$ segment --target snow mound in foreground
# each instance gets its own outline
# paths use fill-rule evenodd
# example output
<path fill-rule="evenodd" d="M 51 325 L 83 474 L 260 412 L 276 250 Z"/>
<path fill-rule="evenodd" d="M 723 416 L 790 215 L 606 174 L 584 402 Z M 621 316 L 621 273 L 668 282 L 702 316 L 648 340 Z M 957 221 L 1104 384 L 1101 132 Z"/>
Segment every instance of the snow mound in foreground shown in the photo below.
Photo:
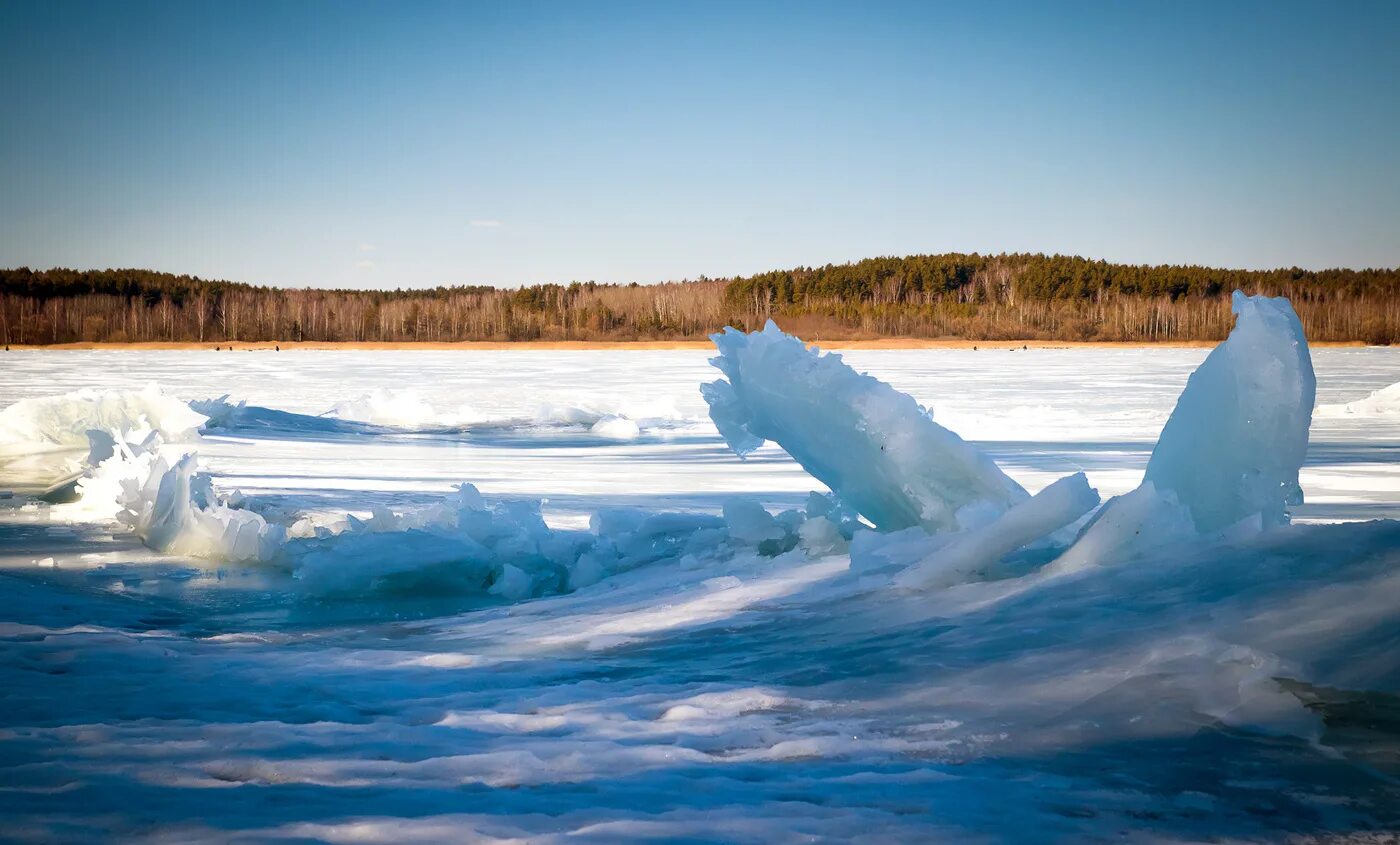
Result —
<path fill-rule="evenodd" d="M 1317 416 L 1327 418 L 1361 417 L 1366 418 L 1400 418 L 1400 381 L 1387 387 L 1375 391 L 1363 398 L 1348 403 L 1320 405 L 1317 409 Z"/>
<path fill-rule="evenodd" d="M 148 429 L 156 431 L 167 441 L 187 440 L 196 436 L 206 417 L 193 410 L 185 403 L 160 391 L 153 383 L 140 391 L 84 389 L 56 396 L 22 400 L 0 411 L 0 452 L 13 452 L 87 447 L 89 431 L 136 431 Z"/>
<path fill-rule="evenodd" d="M 856 372 L 836 354 L 821 354 L 769 322 L 762 331 L 747 334 L 730 328 L 711 337 L 721 354 L 710 361 L 728 377 L 701 387 L 715 425 L 732 449 L 743 457 L 771 439 L 878 528 L 887 531 L 920 526 L 932 532 L 967 529 L 984 525 L 1029 496 L 987 456 L 935 421 L 913 398 L 868 375 Z"/>

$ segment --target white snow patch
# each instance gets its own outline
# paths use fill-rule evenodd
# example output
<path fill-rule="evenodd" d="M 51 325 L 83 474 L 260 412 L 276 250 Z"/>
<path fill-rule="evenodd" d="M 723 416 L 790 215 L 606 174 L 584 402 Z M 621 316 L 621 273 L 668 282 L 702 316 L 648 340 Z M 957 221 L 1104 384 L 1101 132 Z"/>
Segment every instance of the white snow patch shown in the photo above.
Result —
<path fill-rule="evenodd" d="M 1400 381 L 1372 392 L 1367 396 L 1347 403 L 1319 405 L 1317 409 L 1317 416 L 1328 418 L 1345 418 L 1349 417 L 1372 418 L 1400 418 Z"/>
<path fill-rule="evenodd" d="M 157 385 L 152 384 L 141 390 L 99 390 L 86 388 L 63 395 L 20 400 L 0 411 L 0 453 L 23 453 L 43 449 L 80 448 L 89 446 L 88 432 L 92 430 L 134 432 L 153 429 L 168 441 L 188 440 L 196 436 L 206 417 L 192 410 L 186 403 L 163 393 Z"/>

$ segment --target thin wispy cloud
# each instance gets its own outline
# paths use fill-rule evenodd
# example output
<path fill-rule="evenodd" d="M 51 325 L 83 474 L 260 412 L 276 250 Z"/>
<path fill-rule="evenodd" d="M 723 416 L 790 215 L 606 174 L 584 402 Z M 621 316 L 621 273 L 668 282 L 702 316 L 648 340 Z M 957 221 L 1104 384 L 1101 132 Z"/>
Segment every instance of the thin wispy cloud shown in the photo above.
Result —
<path fill-rule="evenodd" d="M 477 228 L 499 228 L 503 225 L 501 221 L 493 219 L 474 219 L 469 221 L 469 226 Z"/>
<path fill-rule="evenodd" d="M 376 250 L 376 246 L 371 243 L 361 243 L 357 245 L 357 250 L 362 253 L 368 253 Z"/>
<path fill-rule="evenodd" d="M 373 269 L 377 267 L 377 263 L 371 260 L 366 259 L 357 261 L 355 266 L 359 269 Z"/>

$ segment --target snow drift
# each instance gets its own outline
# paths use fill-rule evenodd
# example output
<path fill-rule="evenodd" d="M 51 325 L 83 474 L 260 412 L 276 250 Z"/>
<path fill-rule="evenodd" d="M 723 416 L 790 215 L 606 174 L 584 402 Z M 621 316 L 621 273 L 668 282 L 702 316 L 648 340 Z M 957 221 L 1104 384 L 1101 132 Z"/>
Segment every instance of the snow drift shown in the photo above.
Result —
<path fill-rule="evenodd" d="M 1363 418 L 1400 419 L 1400 381 L 1373 392 L 1367 396 L 1347 403 L 1322 405 L 1317 408 L 1317 416 L 1331 418 L 1361 417 Z"/>
<path fill-rule="evenodd" d="M 73 449 L 87 447 L 89 430 L 122 431 L 155 430 L 167 441 L 187 440 L 195 436 L 206 418 L 181 401 L 165 394 L 153 384 L 140 391 L 83 389 L 57 396 L 22 400 L 0 410 L 0 452 L 14 453 L 50 449 Z"/>
<path fill-rule="evenodd" d="M 476 412 L 466 403 L 451 411 L 440 410 L 411 389 L 379 389 L 337 403 L 320 416 L 249 405 L 245 400 L 232 401 L 228 395 L 190 402 L 190 408 L 208 418 L 205 429 L 226 431 L 275 430 L 288 433 L 369 435 L 409 433 L 474 436 L 551 434 L 556 433 L 585 434 L 603 440 L 631 441 L 645 434 L 664 434 L 680 430 L 690 423 L 669 401 L 635 402 L 583 402 L 576 404 L 541 403 L 522 415 L 492 417 Z"/>
<path fill-rule="evenodd" d="M 466 404 L 451 412 L 441 412 L 411 389 L 388 389 L 378 388 L 367 394 L 337 403 L 324 415 L 333 418 L 400 428 L 414 428 L 458 426 L 474 421 L 478 418 Z"/>

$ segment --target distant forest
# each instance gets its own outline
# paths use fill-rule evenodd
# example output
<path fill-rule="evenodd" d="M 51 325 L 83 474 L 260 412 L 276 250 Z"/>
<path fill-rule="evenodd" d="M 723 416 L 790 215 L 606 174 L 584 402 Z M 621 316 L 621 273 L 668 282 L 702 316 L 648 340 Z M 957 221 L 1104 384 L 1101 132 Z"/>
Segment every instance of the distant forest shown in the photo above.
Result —
<path fill-rule="evenodd" d="M 1313 340 L 1400 343 L 1400 269 L 1244 271 L 1190 266 L 1123 265 L 1066 256 L 949 254 L 866 259 L 855 263 L 769 272 L 747 277 L 636 285 L 585 283 L 535 285 L 516 289 L 473 286 L 384 291 L 272 288 L 142 270 L 0 269 L 0 334 L 5 344 L 172 341 L 415 341 L 642 340 L 697 339 L 728 325 L 752 330 L 771 317 L 787 330 L 812 341 L 887 337 L 1136 341 L 1220 340 L 1230 331 L 1230 291 L 1289 296 Z"/>

